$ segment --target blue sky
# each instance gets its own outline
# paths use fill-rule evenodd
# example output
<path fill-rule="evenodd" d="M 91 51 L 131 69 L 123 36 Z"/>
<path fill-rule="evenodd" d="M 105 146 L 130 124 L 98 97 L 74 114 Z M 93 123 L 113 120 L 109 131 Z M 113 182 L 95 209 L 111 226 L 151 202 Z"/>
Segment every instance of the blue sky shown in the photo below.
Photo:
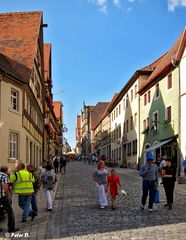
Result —
<path fill-rule="evenodd" d="M 169 49 L 183 30 L 186 25 L 186 0 L 0 0 L 0 12 L 31 11 L 39 10 L 44 12 L 44 23 L 48 23 L 48 27 L 44 31 L 44 42 L 52 44 L 52 73 L 54 100 L 59 100 L 63 102 L 64 106 L 64 120 L 67 127 L 68 131 L 65 135 L 72 147 L 75 145 L 75 134 L 76 116 L 80 113 L 84 100 L 87 105 L 95 105 L 100 101 L 110 101 L 115 92 L 119 92 L 135 71 L 149 64 Z"/>

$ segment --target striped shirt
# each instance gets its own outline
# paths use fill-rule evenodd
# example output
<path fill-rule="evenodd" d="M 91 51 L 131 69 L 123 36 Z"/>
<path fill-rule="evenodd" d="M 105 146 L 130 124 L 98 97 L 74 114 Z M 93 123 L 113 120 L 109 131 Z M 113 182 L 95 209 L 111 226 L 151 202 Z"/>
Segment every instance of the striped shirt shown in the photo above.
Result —
<path fill-rule="evenodd" d="M 0 172 L 0 198 L 4 197 L 6 195 L 4 191 L 4 185 L 10 182 L 9 181 L 8 175 L 2 172 Z"/>
<path fill-rule="evenodd" d="M 151 164 L 145 163 L 143 167 L 141 168 L 140 172 L 140 176 L 143 177 L 144 182 L 145 181 L 154 181 L 152 180 L 156 181 L 159 179 L 157 179 L 158 175 L 158 168 L 156 164 Z M 148 172 L 146 172 L 144 171 L 148 170 Z"/>

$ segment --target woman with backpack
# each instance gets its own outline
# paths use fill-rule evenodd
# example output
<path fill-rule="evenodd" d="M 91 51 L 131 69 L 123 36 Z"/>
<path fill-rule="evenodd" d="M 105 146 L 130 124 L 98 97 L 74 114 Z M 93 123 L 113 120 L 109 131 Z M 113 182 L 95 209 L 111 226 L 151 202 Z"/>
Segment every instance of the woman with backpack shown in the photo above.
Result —
<path fill-rule="evenodd" d="M 41 174 L 41 180 L 43 183 L 43 187 L 45 195 L 47 206 L 47 211 L 52 211 L 52 191 L 54 188 L 55 183 L 57 180 L 56 174 L 55 173 L 51 165 L 47 165 L 46 167 L 46 171 L 45 172 Z"/>

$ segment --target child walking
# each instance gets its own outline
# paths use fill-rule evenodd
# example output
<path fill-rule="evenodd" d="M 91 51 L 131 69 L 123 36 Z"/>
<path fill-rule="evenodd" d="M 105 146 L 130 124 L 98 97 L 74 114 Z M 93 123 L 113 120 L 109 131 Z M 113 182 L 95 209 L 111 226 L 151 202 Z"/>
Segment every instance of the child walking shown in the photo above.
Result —
<path fill-rule="evenodd" d="M 113 168 L 111 171 L 111 175 L 108 176 L 108 186 L 110 191 L 111 197 L 112 206 L 112 210 L 115 210 L 115 203 L 116 197 L 118 194 L 118 185 L 119 185 L 121 189 L 122 187 L 120 181 L 120 179 L 118 175 L 116 174 L 116 170 Z"/>

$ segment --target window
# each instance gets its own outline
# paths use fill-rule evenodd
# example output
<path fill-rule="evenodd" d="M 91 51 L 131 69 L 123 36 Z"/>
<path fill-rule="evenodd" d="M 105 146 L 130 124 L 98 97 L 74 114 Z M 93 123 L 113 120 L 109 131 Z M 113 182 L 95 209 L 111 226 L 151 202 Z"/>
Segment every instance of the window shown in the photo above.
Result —
<path fill-rule="evenodd" d="M 136 128 L 137 124 L 137 113 L 135 113 L 134 118 L 134 125 Z"/>
<path fill-rule="evenodd" d="M 153 124 L 154 130 L 157 130 L 158 124 L 158 113 L 156 112 L 154 113 L 153 114 Z"/>
<path fill-rule="evenodd" d="M 119 126 L 119 138 L 121 138 L 121 126 Z"/>
<path fill-rule="evenodd" d="M 143 130 L 147 129 L 146 128 L 146 119 L 144 119 L 143 122 Z"/>
<path fill-rule="evenodd" d="M 126 133 L 126 125 L 124 121 L 124 123 L 123 129 L 124 127 L 123 131 L 125 135 Z"/>
<path fill-rule="evenodd" d="M 121 104 L 119 104 L 119 116 L 121 113 Z"/>
<path fill-rule="evenodd" d="M 159 88 L 159 84 L 158 83 L 155 87 L 155 99 L 159 98 L 160 94 Z"/>
<path fill-rule="evenodd" d="M 168 90 L 172 88 L 172 73 L 168 75 L 167 82 L 167 88 Z"/>
<path fill-rule="evenodd" d="M 132 145 L 133 150 L 133 154 L 134 156 L 137 152 L 137 140 L 134 140 L 132 143 L 133 147 Z"/>
<path fill-rule="evenodd" d="M 150 103 L 151 97 L 151 93 L 152 92 L 148 91 L 148 103 Z"/>
<path fill-rule="evenodd" d="M 132 131 L 133 127 L 133 116 L 131 116 L 130 121 L 130 128 Z"/>
<path fill-rule="evenodd" d="M 128 143 L 127 154 L 129 156 L 131 156 L 131 143 Z"/>
<path fill-rule="evenodd" d="M 12 159 L 18 159 L 18 133 L 12 132 L 10 132 L 9 141 L 9 158 Z"/>
<path fill-rule="evenodd" d="M 17 111 L 19 111 L 19 92 L 14 89 L 11 89 L 11 109 Z"/>
<path fill-rule="evenodd" d="M 118 106 L 116 109 L 116 117 L 118 117 Z"/>
<path fill-rule="evenodd" d="M 128 123 L 128 119 L 126 122 L 126 131 L 128 134 L 129 128 Z"/>
<path fill-rule="evenodd" d="M 131 89 L 131 103 L 133 100 L 133 89 Z"/>
<path fill-rule="evenodd" d="M 125 111 L 125 99 L 123 99 L 123 108 Z"/>
<path fill-rule="evenodd" d="M 134 89 L 135 87 L 135 99 L 137 96 L 137 85 L 135 85 Z"/>
<path fill-rule="evenodd" d="M 126 109 L 128 107 L 129 103 L 128 94 L 126 97 Z"/>
<path fill-rule="evenodd" d="M 147 94 L 144 94 L 144 106 L 148 105 L 147 104 Z"/>
<path fill-rule="evenodd" d="M 172 116 L 172 111 L 171 106 L 170 106 L 166 108 L 166 120 L 169 122 L 171 122 Z"/>

